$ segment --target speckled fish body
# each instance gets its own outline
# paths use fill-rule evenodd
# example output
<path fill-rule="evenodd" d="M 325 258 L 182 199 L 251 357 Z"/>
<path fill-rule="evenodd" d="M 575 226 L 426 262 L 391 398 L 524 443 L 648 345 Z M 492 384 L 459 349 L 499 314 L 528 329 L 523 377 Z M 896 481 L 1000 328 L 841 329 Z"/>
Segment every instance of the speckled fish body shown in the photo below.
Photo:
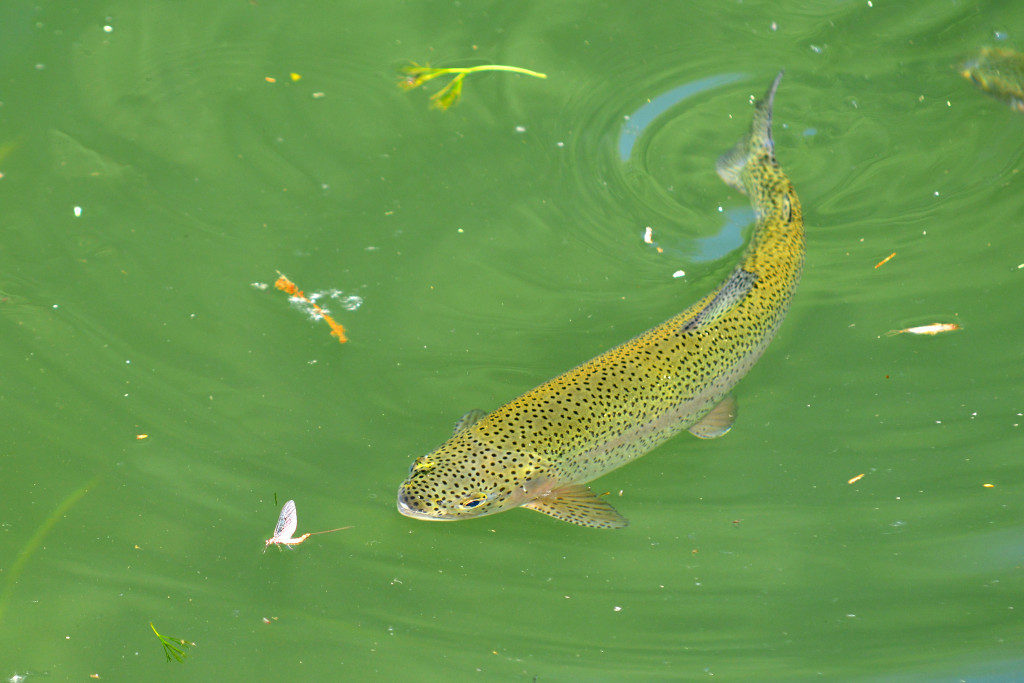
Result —
<path fill-rule="evenodd" d="M 977 84 L 982 90 L 1007 103 L 1016 111 L 1024 112 L 1024 54 L 1007 49 L 983 48 L 977 56 L 968 60 L 961 65 L 960 74 Z"/>
<path fill-rule="evenodd" d="M 751 130 L 717 163 L 720 177 L 749 196 L 757 217 L 752 239 L 738 266 L 720 286 L 680 314 L 646 332 L 541 385 L 491 413 L 473 412 L 463 418 L 450 439 L 434 451 L 416 460 L 398 493 L 398 510 L 408 517 L 447 522 L 491 514 L 523 506 L 581 526 L 615 528 L 628 523 L 606 500 L 590 491 L 584 484 L 643 455 L 686 428 L 703 439 L 721 436 L 732 426 L 736 404 L 729 391 L 754 365 L 780 326 L 798 283 L 805 255 L 802 213 L 794 188 L 775 160 L 771 131 L 772 107 L 781 72 L 755 110 Z"/>

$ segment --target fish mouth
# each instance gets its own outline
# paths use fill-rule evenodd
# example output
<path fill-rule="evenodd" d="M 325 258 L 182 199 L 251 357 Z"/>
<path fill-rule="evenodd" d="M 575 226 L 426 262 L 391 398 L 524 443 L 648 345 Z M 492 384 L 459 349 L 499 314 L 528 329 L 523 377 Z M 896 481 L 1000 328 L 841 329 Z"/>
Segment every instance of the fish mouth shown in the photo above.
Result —
<path fill-rule="evenodd" d="M 445 518 L 433 516 L 423 511 L 411 506 L 404 490 L 399 490 L 397 501 L 397 508 L 400 513 L 407 517 L 429 521 L 453 521 Z"/>

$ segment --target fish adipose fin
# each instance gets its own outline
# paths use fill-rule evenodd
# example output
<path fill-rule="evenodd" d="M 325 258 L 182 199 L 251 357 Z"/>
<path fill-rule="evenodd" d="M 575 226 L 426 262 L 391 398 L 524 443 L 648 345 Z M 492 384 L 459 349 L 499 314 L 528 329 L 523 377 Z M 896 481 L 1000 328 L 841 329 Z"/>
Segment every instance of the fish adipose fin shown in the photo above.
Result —
<path fill-rule="evenodd" d="M 693 331 L 712 324 L 725 315 L 743 300 L 754 286 L 758 278 L 756 274 L 737 267 L 721 287 L 710 302 L 680 328 L 681 332 Z"/>
<path fill-rule="evenodd" d="M 690 433 L 702 439 L 710 439 L 720 437 L 727 433 L 732 427 L 735 421 L 738 406 L 735 397 L 729 394 L 698 422 L 689 428 Z"/>
<path fill-rule="evenodd" d="M 752 154 L 759 150 L 765 150 L 770 154 L 774 154 L 774 145 L 771 132 L 773 100 L 778 86 L 784 73 L 781 70 L 763 98 L 757 103 L 750 131 L 739 140 L 733 148 L 719 158 L 716 165 L 716 170 L 723 181 L 746 195 L 742 179 L 742 172 Z"/>
<path fill-rule="evenodd" d="M 522 506 L 570 523 L 590 528 L 624 528 L 629 522 L 608 503 L 584 485 L 570 485 L 553 491 Z"/>
<path fill-rule="evenodd" d="M 457 434 L 467 428 L 479 421 L 488 414 L 486 411 L 479 409 L 473 409 L 466 413 L 457 420 L 453 429 L 453 435 Z"/>

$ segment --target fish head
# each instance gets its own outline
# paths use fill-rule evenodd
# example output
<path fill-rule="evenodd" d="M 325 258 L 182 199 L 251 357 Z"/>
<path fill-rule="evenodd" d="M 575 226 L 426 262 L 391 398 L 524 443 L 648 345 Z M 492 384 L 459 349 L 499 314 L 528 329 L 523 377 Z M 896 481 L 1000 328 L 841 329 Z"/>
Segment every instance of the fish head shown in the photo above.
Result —
<path fill-rule="evenodd" d="M 436 450 L 415 460 L 407 477 L 398 489 L 397 506 L 400 513 L 411 518 L 433 521 L 453 521 L 479 517 L 505 511 L 522 505 L 551 487 L 534 454 L 495 450 L 471 436 L 467 431 L 454 436 Z"/>

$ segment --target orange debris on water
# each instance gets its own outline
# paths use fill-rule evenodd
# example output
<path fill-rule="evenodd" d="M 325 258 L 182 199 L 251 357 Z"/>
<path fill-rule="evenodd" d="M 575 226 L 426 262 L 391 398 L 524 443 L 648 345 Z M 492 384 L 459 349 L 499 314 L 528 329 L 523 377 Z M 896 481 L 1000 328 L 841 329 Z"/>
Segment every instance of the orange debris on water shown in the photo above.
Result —
<path fill-rule="evenodd" d="M 848 480 L 848 484 L 853 484 L 862 479 L 865 475 L 866 474 L 862 473 L 856 476 L 855 476 Z"/>
<path fill-rule="evenodd" d="M 876 269 L 883 265 L 896 256 L 896 252 L 892 252 L 892 253 L 874 266 L 875 270 Z"/>
<path fill-rule="evenodd" d="M 313 301 L 306 297 L 302 291 L 298 289 L 296 285 L 285 276 L 278 271 L 279 278 L 275 281 L 275 287 L 280 290 L 285 292 L 291 296 L 299 299 L 311 306 L 318 316 L 319 316 L 328 324 L 331 329 L 331 335 L 337 337 L 340 343 L 344 343 L 348 341 L 344 328 L 341 324 L 337 322 Z"/>

